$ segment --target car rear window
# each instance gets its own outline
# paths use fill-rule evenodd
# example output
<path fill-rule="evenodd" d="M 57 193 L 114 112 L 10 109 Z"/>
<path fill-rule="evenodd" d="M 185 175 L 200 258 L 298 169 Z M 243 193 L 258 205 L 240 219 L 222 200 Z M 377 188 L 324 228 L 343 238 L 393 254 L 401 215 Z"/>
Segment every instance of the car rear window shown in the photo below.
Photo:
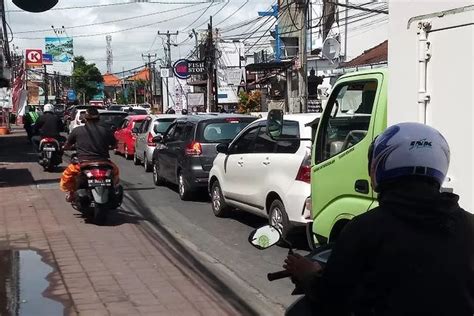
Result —
<path fill-rule="evenodd" d="M 142 125 L 144 121 L 145 120 L 138 120 L 134 121 L 133 129 L 134 128 L 140 129 L 140 128 Z"/>
<path fill-rule="evenodd" d="M 206 124 L 201 129 L 199 142 L 217 143 L 224 142 L 228 142 L 232 141 L 237 134 L 241 131 L 249 124 L 254 120 L 250 119 L 230 118 L 220 121 L 213 121 Z"/>
<path fill-rule="evenodd" d="M 100 116 L 100 121 L 103 125 L 119 127 L 120 126 L 127 115 L 125 112 L 123 115 L 118 113 L 111 114 L 113 113 L 101 113 Z"/>
<path fill-rule="evenodd" d="M 165 119 L 159 119 L 154 121 L 153 131 L 157 134 L 163 134 L 167 131 L 169 127 L 175 120 L 175 118 L 169 118 Z"/>
<path fill-rule="evenodd" d="M 134 109 L 128 113 L 132 113 L 138 115 L 147 115 L 148 113 L 146 109 Z"/>

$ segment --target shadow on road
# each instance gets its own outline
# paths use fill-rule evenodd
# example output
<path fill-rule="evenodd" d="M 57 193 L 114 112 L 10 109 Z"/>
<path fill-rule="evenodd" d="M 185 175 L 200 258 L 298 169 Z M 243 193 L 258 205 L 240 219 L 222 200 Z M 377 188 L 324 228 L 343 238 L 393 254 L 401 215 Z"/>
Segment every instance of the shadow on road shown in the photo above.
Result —
<path fill-rule="evenodd" d="M 142 187 L 144 188 L 136 187 L 128 187 L 123 189 L 125 190 L 123 191 L 140 191 L 153 190 L 156 188 L 154 187 Z"/>
<path fill-rule="evenodd" d="M 258 315 L 258 313 L 227 285 L 220 279 L 197 258 L 171 233 L 162 225 L 160 221 L 147 206 L 146 202 L 135 192 L 130 192 L 126 197 L 136 210 L 159 232 L 158 234 L 146 225 L 142 226 L 144 232 L 149 240 L 157 249 L 163 248 L 167 249 L 165 253 L 170 253 L 175 260 L 170 259 L 173 263 L 176 259 L 179 263 L 187 269 L 184 270 L 179 265 L 175 266 L 186 276 L 190 271 L 213 289 L 220 298 L 226 301 L 242 315 Z"/>
<path fill-rule="evenodd" d="M 0 162 L 38 162 L 38 156 L 34 151 L 32 145 L 27 142 L 27 137 L 19 135 L 12 134 L 10 135 L 5 135 L 0 137 Z M 16 150 L 12 150 L 13 147 Z"/>
<path fill-rule="evenodd" d="M 144 218 L 134 213 L 130 212 L 120 209 L 110 210 L 107 219 L 106 223 L 101 226 L 112 227 L 119 226 L 125 224 L 137 224 L 140 222 L 145 220 Z M 92 211 L 90 216 L 84 214 L 80 212 L 73 214 L 78 218 L 83 219 L 86 224 L 97 225 L 93 222 L 92 215 Z"/>
<path fill-rule="evenodd" d="M 7 187 L 24 186 L 34 184 L 34 179 L 31 173 L 27 168 L 17 169 L 12 169 L 0 168 L 0 187 Z"/>
<path fill-rule="evenodd" d="M 44 179 L 36 180 L 35 179 L 34 184 L 39 185 L 58 184 L 59 187 L 60 178 L 57 178 L 53 179 Z"/>

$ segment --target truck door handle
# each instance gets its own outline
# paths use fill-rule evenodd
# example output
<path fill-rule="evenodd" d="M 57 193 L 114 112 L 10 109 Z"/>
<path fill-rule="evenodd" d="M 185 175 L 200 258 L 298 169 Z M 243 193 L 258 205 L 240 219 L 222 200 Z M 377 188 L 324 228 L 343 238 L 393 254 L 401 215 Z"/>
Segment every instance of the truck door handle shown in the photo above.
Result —
<path fill-rule="evenodd" d="M 354 186 L 355 191 L 359 193 L 368 194 L 369 192 L 369 181 L 360 179 L 355 182 L 355 188 Z"/>

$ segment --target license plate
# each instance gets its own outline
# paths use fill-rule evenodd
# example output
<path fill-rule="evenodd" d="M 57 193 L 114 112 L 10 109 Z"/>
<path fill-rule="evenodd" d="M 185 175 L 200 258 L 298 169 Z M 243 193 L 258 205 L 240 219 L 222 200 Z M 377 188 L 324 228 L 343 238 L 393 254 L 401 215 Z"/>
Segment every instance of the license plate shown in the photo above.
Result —
<path fill-rule="evenodd" d="M 89 179 L 88 181 L 88 185 L 91 187 L 108 187 L 112 186 L 112 180 L 110 179 L 101 180 L 93 179 Z"/>
<path fill-rule="evenodd" d="M 49 152 L 53 152 L 57 150 L 53 147 L 45 147 L 47 148 L 43 148 L 43 151 Z"/>

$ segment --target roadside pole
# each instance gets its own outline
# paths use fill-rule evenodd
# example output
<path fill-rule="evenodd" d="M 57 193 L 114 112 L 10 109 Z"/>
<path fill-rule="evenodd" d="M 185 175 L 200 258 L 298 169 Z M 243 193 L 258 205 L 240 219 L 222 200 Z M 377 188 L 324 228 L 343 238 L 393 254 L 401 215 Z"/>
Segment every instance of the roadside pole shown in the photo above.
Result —
<path fill-rule="evenodd" d="M 44 105 L 48 103 L 49 101 L 49 91 L 48 84 L 47 69 L 47 65 L 43 65 L 44 69 L 44 79 L 43 77 L 44 85 Z"/>
<path fill-rule="evenodd" d="M 300 113 L 307 113 L 307 96 L 308 92 L 307 87 L 307 17 L 307 4 L 305 3 L 300 5 L 300 23 L 299 48 L 299 59 L 300 63 L 299 72 L 299 84 L 300 108 Z"/>
<path fill-rule="evenodd" d="M 180 33 L 178 31 L 171 33 L 168 30 L 166 33 L 162 33 L 159 31 L 156 33 L 159 35 L 164 35 L 167 37 L 166 48 L 165 46 L 166 58 L 167 68 L 170 69 L 171 67 L 171 39 L 170 41 L 171 36 L 176 36 Z M 170 78 L 166 77 L 166 84 L 167 104 L 166 102 L 167 109 L 169 108 L 170 100 L 169 95 L 170 97 L 169 90 L 169 79 Z M 163 106 L 163 113 L 165 112 L 164 105 Z"/>
<path fill-rule="evenodd" d="M 154 72 L 153 72 L 151 59 L 152 57 L 155 58 L 157 57 L 157 54 L 152 54 L 148 53 L 147 55 L 143 54 L 142 53 L 142 57 L 147 58 L 148 58 L 148 62 L 147 64 L 149 75 L 148 77 L 150 93 L 150 104 L 151 108 L 154 108 L 154 97 L 153 92 L 154 94 L 153 87 L 152 81 L 153 83 L 154 81 Z"/>
<path fill-rule="evenodd" d="M 210 21 L 208 25 L 208 30 L 207 47 L 206 58 L 208 62 L 208 66 L 207 73 L 208 77 L 207 82 L 207 112 L 214 112 L 213 86 L 214 68 L 214 61 L 215 53 L 214 49 L 213 36 L 212 16 L 210 16 Z"/>

